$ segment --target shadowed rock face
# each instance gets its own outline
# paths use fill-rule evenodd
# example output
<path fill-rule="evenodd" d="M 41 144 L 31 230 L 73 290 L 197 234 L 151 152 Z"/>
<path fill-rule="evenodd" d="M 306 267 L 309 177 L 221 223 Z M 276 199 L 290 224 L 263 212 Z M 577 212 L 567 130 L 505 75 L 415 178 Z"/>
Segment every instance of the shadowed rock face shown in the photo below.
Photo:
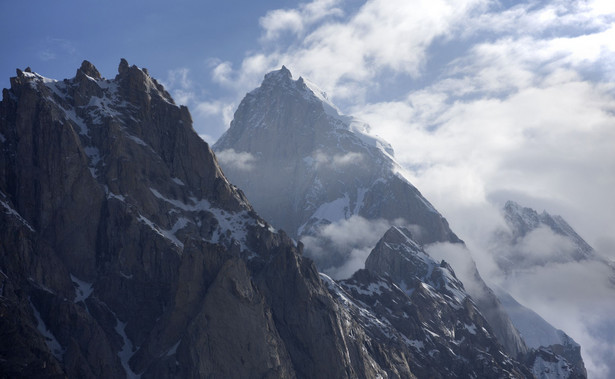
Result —
<path fill-rule="evenodd" d="M 143 70 L 122 60 L 115 80 L 103 79 L 93 65 L 85 61 L 74 78 L 57 82 L 27 71 L 11 79 L 11 89 L 4 90 L 0 111 L 0 252 L 1 372 L 9 376 L 84 377 L 158 377 L 373 377 L 385 370 L 360 348 L 365 336 L 356 323 L 342 324 L 335 304 L 311 263 L 301 260 L 299 250 L 287 236 L 272 232 L 272 228 L 255 214 L 242 193 L 225 179 L 210 148 L 195 134 L 187 108 L 176 106 L 167 92 Z M 346 325 L 356 328 L 355 339 L 348 341 Z"/>
<path fill-rule="evenodd" d="M 349 116 L 342 116 L 319 89 L 301 77 L 294 81 L 291 74 L 285 67 L 266 75 L 260 87 L 247 94 L 239 106 L 229 129 L 214 145 L 214 149 L 221 157 L 223 170 L 233 183 L 243 189 L 258 212 L 276 227 L 284 229 L 294 238 L 316 234 L 321 226 L 357 216 L 372 220 L 381 219 L 392 221 L 402 219 L 421 228 L 420 243 L 441 241 L 460 242 L 450 229 L 447 222 L 420 193 L 414 186 L 396 172 L 398 167 L 392 156 L 393 152 L 389 144 L 368 134 L 369 126 Z M 238 165 L 230 158 L 242 153 L 251 158 L 248 165 Z"/>

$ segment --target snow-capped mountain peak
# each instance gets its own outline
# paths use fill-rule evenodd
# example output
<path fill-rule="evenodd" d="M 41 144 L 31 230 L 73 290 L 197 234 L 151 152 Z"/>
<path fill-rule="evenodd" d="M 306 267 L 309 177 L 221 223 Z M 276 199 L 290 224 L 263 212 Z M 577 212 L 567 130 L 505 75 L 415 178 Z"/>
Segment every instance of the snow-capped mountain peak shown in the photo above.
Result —
<path fill-rule="evenodd" d="M 349 116 L 342 115 L 317 86 L 302 78 L 295 80 L 287 69 L 283 68 L 266 75 L 260 87 L 248 93 L 239 106 L 229 129 L 214 146 L 226 175 L 247 194 L 255 208 L 276 227 L 286 230 L 293 237 L 318 234 L 322 227 L 358 216 L 369 219 L 383 219 L 391 221 L 402 219 L 425 229 L 419 239 L 423 243 L 460 240 L 450 231 L 445 220 L 412 185 L 398 174 L 398 165 L 393 159 L 391 145 L 369 133 L 369 126 Z M 252 164 L 249 170 L 234 164 L 237 153 L 250 156 Z"/>
<path fill-rule="evenodd" d="M 524 207 L 513 201 L 507 201 L 503 209 L 504 218 L 510 230 L 511 235 L 509 243 L 516 248 L 528 250 L 532 250 L 532 242 L 537 235 L 545 234 L 551 237 L 554 246 L 560 246 L 559 250 L 552 253 L 552 259 L 557 262 L 586 260 L 596 257 L 595 252 L 591 246 L 580 236 L 576 232 L 561 216 L 556 215 L 552 215 L 545 211 L 540 214 L 533 209 L 528 207 Z M 505 234 L 500 237 L 504 238 Z"/>

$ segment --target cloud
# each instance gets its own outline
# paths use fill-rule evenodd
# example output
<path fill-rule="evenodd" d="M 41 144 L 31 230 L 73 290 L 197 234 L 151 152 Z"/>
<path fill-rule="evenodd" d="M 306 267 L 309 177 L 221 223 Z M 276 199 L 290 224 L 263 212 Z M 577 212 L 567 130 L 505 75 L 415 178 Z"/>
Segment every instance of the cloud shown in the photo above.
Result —
<path fill-rule="evenodd" d="M 232 168 L 236 170 L 243 171 L 249 171 L 253 169 L 256 158 L 255 156 L 247 152 L 237 152 L 233 149 L 228 149 L 216 152 L 216 156 L 222 168 Z"/>
<path fill-rule="evenodd" d="M 193 88 L 194 86 L 190 78 L 190 70 L 187 68 L 178 68 L 169 71 L 167 74 L 167 79 L 163 84 L 167 90 L 171 93 L 176 103 L 184 105 L 189 104 L 196 98 Z"/>
<path fill-rule="evenodd" d="M 305 247 L 305 255 L 313 259 L 321 271 L 336 279 L 348 278 L 359 269 L 364 268 L 365 260 L 378 241 L 392 225 L 405 226 L 405 221 L 397 220 L 392 223 L 386 220 L 368 220 L 360 216 L 353 216 L 348 219 L 343 220 L 321 227 L 315 236 L 303 236 L 301 240 Z"/>
<path fill-rule="evenodd" d="M 60 57 L 72 56 L 76 54 L 77 50 L 73 42 L 66 39 L 46 37 L 45 40 L 44 47 L 38 54 L 39 58 L 44 61 L 54 60 Z"/>
<path fill-rule="evenodd" d="M 326 167 L 336 169 L 344 168 L 346 166 L 362 164 L 361 163 L 365 157 L 361 154 L 356 152 L 349 152 L 345 154 L 337 154 L 333 155 L 327 154 L 321 150 L 316 150 L 313 156 L 314 161 L 317 167 Z"/>
<path fill-rule="evenodd" d="M 232 120 L 235 107 L 234 102 L 228 102 L 216 100 L 212 101 L 203 101 L 196 103 L 194 108 L 196 114 L 200 117 L 218 116 L 223 120 L 224 125 L 228 126 Z"/>
<path fill-rule="evenodd" d="M 560 258 L 568 260 L 577 248 L 572 241 L 564 236 L 554 233 L 548 226 L 540 226 L 523 237 L 517 244 L 516 248 L 517 256 L 526 261 L 530 260 L 529 264 L 534 266 L 543 262 L 557 262 Z"/>
<path fill-rule="evenodd" d="M 341 1 L 337 0 L 316 0 L 309 3 L 300 4 L 298 9 L 278 9 L 270 11 L 258 21 L 264 31 L 263 40 L 268 41 L 278 38 L 284 32 L 289 32 L 296 35 L 300 34 L 309 26 L 323 19 L 333 16 L 339 16 L 343 15 L 343 11 L 335 6 Z"/>

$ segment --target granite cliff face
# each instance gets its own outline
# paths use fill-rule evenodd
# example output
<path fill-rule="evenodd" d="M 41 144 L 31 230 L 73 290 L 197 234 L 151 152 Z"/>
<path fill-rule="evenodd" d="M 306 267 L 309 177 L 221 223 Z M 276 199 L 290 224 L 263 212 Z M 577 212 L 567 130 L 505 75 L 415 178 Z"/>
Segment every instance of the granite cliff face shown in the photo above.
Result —
<path fill-rule="evenodd" d="M 1 106 L 0 203 L 0 289 L 0 361 L 2 377 L 315 377 L 373 377 L 385 372 L 364 350 L 365 336 L 354 321 L 342 323 L 337 304 L 329 294 L 313 265 L 301 258 L 300 248 L 257 216 L 240 191 L 224 178 L 209 147 L 193 131 L 188 109 L 176 106 L 163 87 L 142 70 L 122 60 L 116 78 L 104 80 L 90 63 L 84 62 L 73 79 L 54 81 L 26 70 L 11 79 L 11 89 L 4 90 Z M 357 329 L 350 340 L 348 328 Z"/>

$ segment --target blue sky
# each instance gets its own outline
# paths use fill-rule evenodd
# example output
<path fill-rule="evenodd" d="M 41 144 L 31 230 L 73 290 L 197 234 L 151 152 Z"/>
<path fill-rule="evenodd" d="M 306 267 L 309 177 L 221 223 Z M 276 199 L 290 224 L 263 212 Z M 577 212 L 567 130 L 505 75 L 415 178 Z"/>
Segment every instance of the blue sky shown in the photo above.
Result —
<path fill-rule="evenodd" d="M 5 53 L 1 61 L 2 85 L 8 87 L 8 76 L 14 76 L 14 68 L 30 66 L 53 78 L 72 77 L 83 59 L 91 60 L 106 77 L 114 76 L 120 58 L 126 58 L 131 63 L 148 67 L 153 76 L 164 80 L 170 70 L 179 67 L 190 66 L 196 76 L 200 71 L 204 80 L 208 78 L 208 60 L 220 57 L 233 60 L 241 60 L 246 52 L 254 46 L 259 33 L 259 16 L 265 14 L 268 9 L 290 3 L 286 1 L 253 2 L 249 1 L 155 1 L 133 0 L 121 1 L 64 0 L 55 2 L 36 1 L 27 5 L 17 2 L 4 1 L 0 3 L 0 27 L 2 31 L 0 43 Z"/>
<path fill-rule="evenodd" d="M 474 253 L 484 276 L 498 278 L 488 254 L 489 235 L 502 221 L 497 209 L 508 199 L 564 217 L 591 245 L 609 257 L 615 258 L 615 121 L 615 4 L 612 0 L 548 1 L 436 0 L 188 1 L 93 1 L 62 0 L 58 1 L 0 2 L 1 87 L 9 87 L 8 78 L 27 66 L 47 77 L 60 79 L 72 77 L 84 58 L 92 62 L 106 78 L 114 77 L 121 57 L 143 68 L 166 86 L 177 102 L 189 106 L 196 130 L 207 142 L 214 142 L 228 126 L 234 111 L 244 94 L 258 85 L 267 71 L 286 65 L 295 77 L 303 76 L 318 84 L 344 113 L 356 115 L 369 123 L 373 132 L 391 142 L 406 175 L 445 216 Z M 588 316 L 578 308 L 551 311 L 543 306 L 541 314 L 584 344 L 586 351 L 615 355 L 615 348 L 593 339 L 579 320 Z M 595 377 L 608 377 L 608 366 L 591 358 L 585 361 Z M 541 273 L 545 280 L 571 272 L 564 268 Z M 589 298 L 580 286 L 562 289 Z"/>

